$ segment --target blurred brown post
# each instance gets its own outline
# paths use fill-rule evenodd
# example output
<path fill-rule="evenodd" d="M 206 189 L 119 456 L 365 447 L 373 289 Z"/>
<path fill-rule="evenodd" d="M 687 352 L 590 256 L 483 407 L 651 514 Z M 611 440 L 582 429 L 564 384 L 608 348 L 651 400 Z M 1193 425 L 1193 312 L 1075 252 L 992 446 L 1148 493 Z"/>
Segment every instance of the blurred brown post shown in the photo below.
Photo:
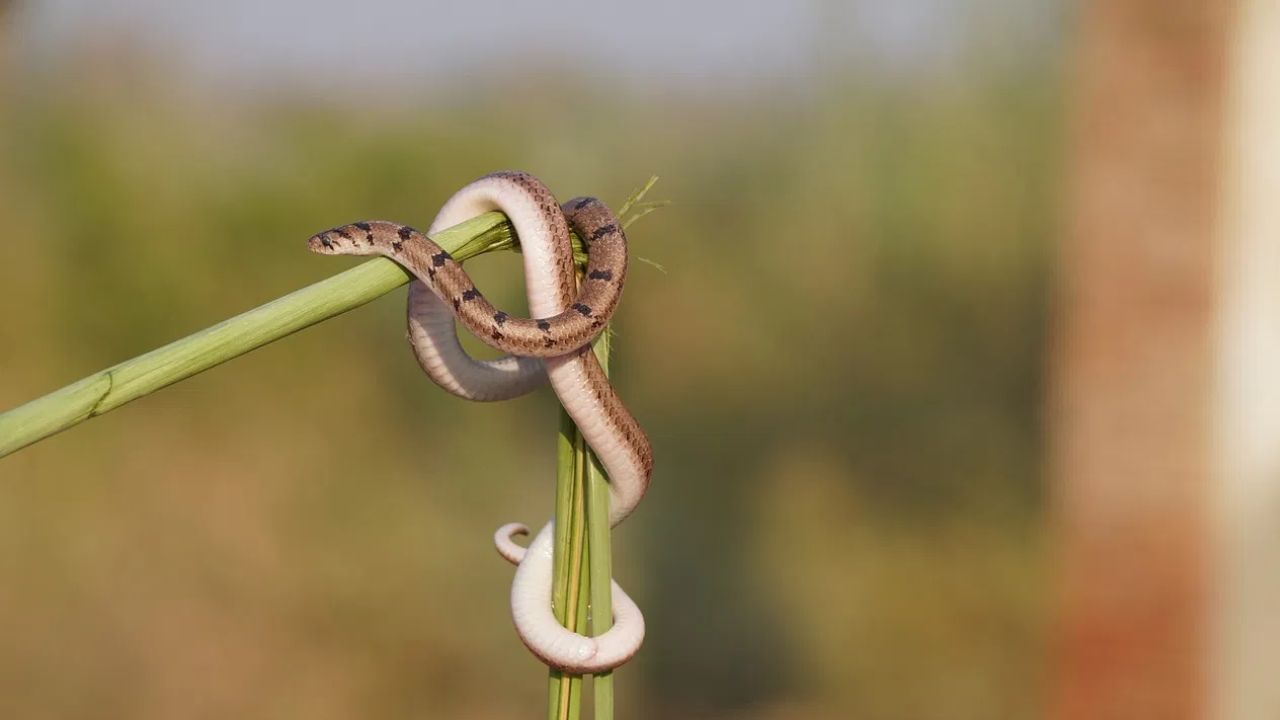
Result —
<path fill-rule="evenodd" d="M 1280 140 L 1280 7 L 1270 0 L 1092 0 L 1081 14 L 1081 44 L 1076 58 L 1070 220 L 1065 246 L 1053 378 L 1054 517 L 1060 576 L 1051 717 L 1065 719 L 1280 718 L 1280 457 Z"/>
<path fill-rule="evenodd" d="M 0 0 L 0 81 L 3 81 L 8 70 L 8 53 L 12 52 L 10 45 L 10 27 L 13 4 L 12 0 Z"/>

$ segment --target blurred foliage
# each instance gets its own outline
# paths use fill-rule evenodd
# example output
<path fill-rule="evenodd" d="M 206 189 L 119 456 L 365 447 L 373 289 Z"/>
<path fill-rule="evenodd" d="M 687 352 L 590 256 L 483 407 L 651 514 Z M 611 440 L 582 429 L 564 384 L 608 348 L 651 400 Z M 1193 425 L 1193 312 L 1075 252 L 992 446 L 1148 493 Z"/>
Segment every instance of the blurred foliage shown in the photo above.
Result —
<path fill-rule="evenodd" d="M 880 85 L 836 77 L 806 93 L 621 94 L 537 75 L 435 96 L 392 93 L 343 98 L 217 93 L 163 82 L 147 64 L 86 61 L 54 76 L 6 78 L 0 116 L 0 303 L 0 408 L 18 403 L 346 267 L 344 260 L 308 255 L 302 241 L 317 229 L 368 217 L 425 225 L 452 189 L 494 168 L 528 169 L 565 197 L 589 192 L 618 203 L 652 172 L 663 176 L 652 196 L 675 201 L 633 228 L 635 251 L 668 269 L 636 264 L 617 323 L 616 384 L 652 437 L 658 464 L 650 498 L 615 537 L 615 573 L 646 610 L 650 636 L 640 657 L 616 675 L 620 717 L 832 718 L 1033 717 L 1038 706 L 1044 619 L 1040 394 L 1058 140 L 1058 84 L 1048 62 L 943 81 Z M 398 293 L 0 461 L 0 715 L 27 718 L 172 718 L 529 717 L 539 714 L 546 678 L 516 639 L 505 610 L 511 571 L 490 549 L 489 534 L 502 521 L 541 523 L 551 510 L 555 413 L 550 393 L 496 406 L 455 401 L 424 381 L 403 341 L 402 293 Z M 478 282 L 509 308 L 522 309 L 516 260 L 504 255 L 474 262 Z"/>

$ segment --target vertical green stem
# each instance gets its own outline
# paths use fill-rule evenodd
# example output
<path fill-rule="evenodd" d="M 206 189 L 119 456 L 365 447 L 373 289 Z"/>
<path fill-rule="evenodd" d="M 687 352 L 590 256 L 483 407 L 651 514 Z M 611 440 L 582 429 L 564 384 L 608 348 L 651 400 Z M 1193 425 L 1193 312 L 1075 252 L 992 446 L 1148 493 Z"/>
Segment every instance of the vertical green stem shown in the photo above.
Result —
<path fill-rule="evenodd" d="M 589 554 L 589 571 L 591 603 L 591 635 L 599 636 L 612 626 L 611 584 L 611 531 L 609 522 L 610 494 L 607 479 L 595 456 L 591 452 L 586 474 L 587 514 L 587 526 Z M 612 720 L 614 703 L 612 671 L 595 676 L 593 684 L 594 716 L 596 720 Z M 609 339 L 607 331 L 603 341 L 596 344 L 595 351 L 607 375 L 609 368 Z"/>
<path fill-rule="evenodd" d="M 610 493 L 606 475 L 567 413 L 561 409 L 557 452 L 557 478 L 553 575 L 553 609 L 558 620 L 580 634 L 598 636 L 612 626 L 611 580 L 611 543 L 609 519 Z M 581 711 L 581 676 L 571 676 L 552 670 L 549 677 L 548 716 L 550 720 L 577 720 Z M 593 678 L 594 716 L 597 720 L 613 720 L 614 702 L 612 672 L 607 672 Z M 638 211 L 623 223 L 625 227 L 664 203 L 639 203 L 658 179 L 656 175 L 627 200 L 619 212 L 620 218 L 636 207 Z M 607 326 L 594 343 L 593 349 L 607 377 L 611 343 L 611 329 Z M 574 255 L 580 267 L 585 259 Z M 587 577 L 581 577 L 584 564 L 587 568 Z"/>
<path fill-rule="evenodd" d="M 608 629 L 612 622 L 609 510 L 609 489 L 605 475 L 569 416 L 562 409 L 557 450 L 557 475 L 553 602 L 554 615 L 565 626 L 585 635 L 598 635 Z M 580 717 L 582 701 L 582 677 L 551 670 L 549 674 L 548 720 L 576 720 Z M 604 720 L 613 720 L 612 673 L 597 676 L 593 684 L 595 717 Z M 595 343 L 594 350 L 607 371 L 610 334 L 606 331 Z"/>
<path fill-rule="evenodd" d="M 559 433 L 557 443 L 557 470 L 554 536 L 552 610 L 558 621 L 567 626 L 572 564 L 570 557 L 576 487 L 581 485 L 577 481 L 578 430 L 563 408 L 560 412 Z M 580 679 L 553 669 L 549 671 L 548 688 L 548 720 L 569 720 L 571 706 L 580 707 Z"/>

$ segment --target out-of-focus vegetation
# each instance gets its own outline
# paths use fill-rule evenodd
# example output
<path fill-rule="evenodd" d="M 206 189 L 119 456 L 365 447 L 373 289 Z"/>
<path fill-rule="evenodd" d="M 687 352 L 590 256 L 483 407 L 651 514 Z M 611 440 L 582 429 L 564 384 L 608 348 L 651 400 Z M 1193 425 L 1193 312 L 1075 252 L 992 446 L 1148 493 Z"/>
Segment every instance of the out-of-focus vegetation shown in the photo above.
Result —
<path fill-rule="evenodd" d="M 1051 58 L 1033 58 L 1018 69 L 891 85 L 833 76 L 816 93 L 616 94 L 596 84 L 529 76 L 420 98 L 404 91 L 340 101 L 297 94 L 211 95 L 124 63 L 91 58 L 43 77 L 7 73 L 0 116 L 0 407 L 8 407 L 348 266 L 304 251 L 303 239 L 320 228 L 369 217 L 427 225 L 437 205 L 465 181 L 496 168 L 528 169 L 565 197 L 587 191 L 618 203 L 652 172 L 663 176 L 653 195 L 675 201 L 633 228 L 634 249 L 667 269 L 636 263 L 617 323 L 616 384 L 653 439 L 658 464 L 650 497 L 615 536 L 615 573 L 646 610 L 650 636 L 640 657 L 616 674 L 620 717 L 777 718 L 1004 718 L 1036 715 L 1044 615 L 1039 403 L 1060 106 Z M 516 640 L 506 610 L 511 569 L 491 551 L 489 533 L 506 520 L 540 523 L 551 513 L 556 417 L 551 394 L 494 406 L 455 401 L 423 379 L 404 343 L 400 292 L 0 461 L 0 715 L 17 718 L 350 717 L 516 718 L 541 714 L 546 677 Z M 502 303 L 521 309 L 516 259 L 504 255 L 474 262 L 480 283 Z"/>

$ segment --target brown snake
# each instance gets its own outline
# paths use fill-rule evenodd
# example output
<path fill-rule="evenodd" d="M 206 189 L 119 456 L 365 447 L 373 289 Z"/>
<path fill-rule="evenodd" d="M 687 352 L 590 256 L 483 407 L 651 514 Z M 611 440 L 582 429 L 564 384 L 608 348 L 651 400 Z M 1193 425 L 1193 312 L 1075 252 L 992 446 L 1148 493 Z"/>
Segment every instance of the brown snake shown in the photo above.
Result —
<path fill-rule="evenodd" d="M 514 317 L 488 303 L 459 263 L 426 235 L 410 227 L 383 221 L 359 222 L 325 231 L 308 239 L 309 249 L 324 254 L 384 255 L 416 275 L 409 292 L 409 334 L 417 360 L 430 377 L 449 392 L 474 401 L 504 399 L 532 390 L 545 376 L 607 472 L 611 488 L 610 525 L 616 525 L 633 511 L 647 489 L 652 469 L 652 453 L 647 437 L 614 391 L 589 345 L 617 308 L 627 273 L 626 237 L 615 215 L 596 198 L 575 198 L 561 206 L 541 181 L 521 172 L 499 172 L 481 178 L 461 189 L 442 207 L 428 234 L 491 210 L 503 210 L 514 226 L 523 254 L 530 319 Z M 613 587 L 614 625 L 599 637 L 585 637 L 562 627 L 551 612 L 552 524 L 548 523 L 524 550 L 510 541 L 513 535 L 528 532 L 522 525 L 505 525 L 494 535 L 501 555 L 519 566 L 512 587 L 512 612 L 519 635 L 532 652 L 549 665 L 572 673 L 601 673 L 630 659 L 644 638 L 644 622 L 637 607 L 615 583 Z M 455 318 L 484 342 L 512 355 L 493 361 L 474 361 L 457 342 Z M 587 268 L 579 288 L 569 236 L 569 226 L 578 234 L 588 255 Z"/>

